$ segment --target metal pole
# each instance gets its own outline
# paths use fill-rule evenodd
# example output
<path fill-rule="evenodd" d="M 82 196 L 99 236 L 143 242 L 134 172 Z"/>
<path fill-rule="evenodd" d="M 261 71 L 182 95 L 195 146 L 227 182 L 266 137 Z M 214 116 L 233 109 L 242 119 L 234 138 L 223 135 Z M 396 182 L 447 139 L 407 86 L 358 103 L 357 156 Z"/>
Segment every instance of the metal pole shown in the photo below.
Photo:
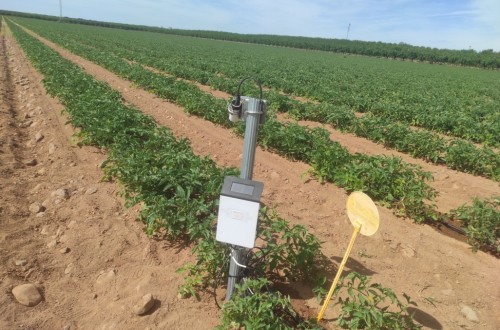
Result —
<path fill-rule="evenodd" d="M 250 98 L 248 104 L 244 139 L 243 152 L 243 156 L 240 173 L 240 178 L 251 180 L 253 175 L 253 171 L 257 138 L 261 112 L 261 100 L 259 99 Z M 246 264 L 245 256 L 246 248 L 240 248 L 236 249 L 231 247 L 231 255 L 227 288 L 226 297 L 226 301 L 230 300 L 239 276 L 241 269 L 237 264 L 244 265 Z"/>
<path fill-rule="evenodd" d="M 59 20 L 61 23 L 62 19 L 62 0 L 59 1 L 60 7 L 60 15 Z"/>
<path fill-rule="evenodd" d="M 247 115 L 243 149 L 243 158 L 242 160 L 240 178 L 250 180 L 252 180 L 256 146 L 259 125 L 261 112 L 260 99 L 250 98 L 248 102 L 248 108 L 246 112 Z"/>

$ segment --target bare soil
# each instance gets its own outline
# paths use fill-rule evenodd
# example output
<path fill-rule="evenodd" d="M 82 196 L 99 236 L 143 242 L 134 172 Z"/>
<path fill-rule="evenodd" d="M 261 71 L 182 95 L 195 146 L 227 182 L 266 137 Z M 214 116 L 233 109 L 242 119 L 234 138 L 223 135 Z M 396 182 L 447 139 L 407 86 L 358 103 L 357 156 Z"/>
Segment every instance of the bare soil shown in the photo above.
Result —
<path fill-rule="evenodd" d="M 106 159 L 105 151 L 92 147 L 77 147 L 70 141 L 74 131 L 61 113 L 63 106 L 44 92 L 41 75 L 32 68 L 17 44 L 9 34 L 3 34 L 0 45 L 0 128 L 0 329 L 61 329 L 67 325 L 72 329 L 210 329 L 219 323 L 220 313 L 209 293 L 203 294 L 199 298 L 178 299 L 177 290 L 184 280 L 175 270 L 193 259 L 189 247 L 171 246 L 167 241 L 148 239 L 136 219 L 138 208 L 124 209 L 119 184 L 100 181 L 102 174 L 99 164 Z M 398 294 L 407 293 L 419 304 L 415 311 L 415 318 L 428 329 L 498 329 L 500 324 L 500 286 L 498 280 L 500 260 L 483 252 L 472 253 L 468 244 L 443 235 L 435 229 L 395 217 L 389 209 L 380 206 L 381 227 L 373 237 L 358 237 L 346 269 L 373 276 L 374 281 L 391 288 Z M 352 228 L 345 214 L 346 192 L 330 184 L 322 184 L 311 178 L 303 179 L 309 165 L 290 161 L 258 148 L 253 178 L 265 183 L 263 202 L 273 207 L 290 222 L 303 224 L 323 242 L 323 253 L 335 264 L 339 265 L 352 233 Z M 242 140 L 226 130 L 198 118 L 186 115 L 182 109 L 139 89 L 108 71 L 52 44 L 46 43 L 91 74 L 121 92 L 125 100 L 156 120 L 158 124 L 170 127 L 177 136 L 189 138 L 196 154 L 211 156 L 221 166 L 240 166 Z M 435 187 L 442 193 L 437 206 L 447 210 L 470 200 L 471 195 L 487 196 L 500 193 L 498 183 L 427 164 L 437 177 Z M 26 307 L 18 303 L 11 293 L 13 286 L 33 282 L 42 293 L 43 301 L 35 307 Z M 354 151 L 382 154 L 394 153 L 370 142 L 333 131 L 332 137 Z M 294 302 L 305 314 L 315 316 L 320 307 L 309 290 L 297 290 L 292 296 Z M 146 293 L 154 294 L 155 306 L 146 316 L 136 316 L 131 308 Z M 330 308 L 325 315 L 325 327 L 333 330 L 336 311 Z M 464 305 L 476 312 L 479 321 L 470 321 L 462 312 Z M 28 208 L 34 202 L 44 203 L 46 210 L 35 215 Z M 35 143 L 35 135 L 40 132 L 44 138 Z M 62 198 L 59 189 L 66 189 L 68 196 Z M 36 165 L 26 165 L 35 158 Z"/>

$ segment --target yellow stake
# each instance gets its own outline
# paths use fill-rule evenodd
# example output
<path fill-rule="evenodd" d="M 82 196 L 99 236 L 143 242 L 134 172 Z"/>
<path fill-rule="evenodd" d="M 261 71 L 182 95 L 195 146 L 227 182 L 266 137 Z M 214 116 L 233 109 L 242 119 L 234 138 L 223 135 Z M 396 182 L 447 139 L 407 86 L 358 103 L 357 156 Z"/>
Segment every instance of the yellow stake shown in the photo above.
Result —
<path fill-rule="evenodd" d="M 354 229 L 354 231 L 347 249 L 336 275 L 329 292 L 319 313 L 317 317 L 317 321 L 319 322 L 322 318 L 325 311 L 328 305 L 330 300 L 341 274 L 346 263 L 355 241 L 359 232 L 360 232 L 361 226 L 360 224 L 357 224 Z"/>
<path fill-rule="evenodd" d="M 319 313 L 317 319 L 318 323 L 321 320 L 335 289 L 343 270 L 358 234 L 360 233 L 366 236 L 371 236 L 377 232 L 379 225 L 379 214 L 376 206 L 369 196 L 360 191 L 351 193 L 347 200 L 347 214 L 350 221 L 354 227 L 354 231 L 346 252 L 341 263 L 331 287 L 329 292 Z"/>

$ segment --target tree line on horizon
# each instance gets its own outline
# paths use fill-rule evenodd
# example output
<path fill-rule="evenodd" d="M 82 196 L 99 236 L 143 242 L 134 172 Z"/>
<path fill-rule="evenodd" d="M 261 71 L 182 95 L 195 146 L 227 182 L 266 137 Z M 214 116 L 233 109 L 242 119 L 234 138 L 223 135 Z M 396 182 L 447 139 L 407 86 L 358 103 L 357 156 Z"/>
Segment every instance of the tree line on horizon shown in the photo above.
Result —
<path fill-rule="evenodd" d="M 80 24 L 122 29 L 153 32 L 185 36 L 268 45 L 340 53 L 361 55 L 433 63 L 446 63 L 455 65 L 476 67 L 488 69 L 500 69 L 500 52 L 495 52 L 492 48 L 478 52 L 472 49 L 466 50 L 458 50 L 442 49 L 411 45 L 403 42 L 399 43 L 390 43 L 340 39 L 335 39 L 293 36 L 289 36 L 258 34 L 242 34 L 218 31 L 198 30 L 189 30 L 120 23 L 107 22 L 75 18 L 64 17 L 0 10 L 0 15 L 24 17 L 56 21 L 62 20 L 66 23 Z"/>

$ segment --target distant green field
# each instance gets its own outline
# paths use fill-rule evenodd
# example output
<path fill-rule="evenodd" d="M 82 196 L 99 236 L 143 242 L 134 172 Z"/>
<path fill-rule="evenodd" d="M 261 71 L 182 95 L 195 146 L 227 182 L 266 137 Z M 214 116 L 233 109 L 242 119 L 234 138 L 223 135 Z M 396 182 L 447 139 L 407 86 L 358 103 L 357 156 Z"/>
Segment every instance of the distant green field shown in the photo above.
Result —
<path fill-rule="evenodd" d="M 242 34 L 219 31 L 195 30 L 188 30 L 141 25 L 107 22 L 75 18 L 64 17 L 63 22 L 68 23 L 138 31 L 146 31 L 164 34 L 184 36 L 258 44 L 287 47 L 302 49 L 326 51 L 336 53 L 345 53 L 387 58 L 413 60 L 432 63 L 449 63 L 455 65 L 495 69 L 500 69 L 500 52 L 496 52 L 492 49 L 488 49 L 478 52 L 472 49 L 462 50 L 441 49 L 428 47 L 414 46 L 403 42 L 397 43 L 389 43 L 355 40 L 292 36 L 261 34 Z M 58 22 L 61 18 L 57 16 L 44 15 L 0 10 L 0 15 L 34 18 Z"/>
<path fill-rule="evenodd" d="M 235 79 L 250 75 L 260 77 L 266 86 L 291 94 L 334 105 L 346 106 L 354 111 L 372 113 L 382 117 L 492 146 L 500 147 L 500 72 L 496 71 L 373 58 L 371 57 L 342 55 L 325 52 L 220 41 L 170 35 L 114 29 L 23 19 L 22 22 L 43 34 L 56 34 L 60 43 L 75 42 L 94 47 L 184 76 L 197 78 L 202 83 L 208 83 L 217 75 Z"/>
<path fill-rule="evenodd" d="M 232 94 L 241 77 L 258 76 L 269 90 L 266 96 L 275 110 L 290 113 L 298 119 L 306 119 L 328 123 L 341 130 L 349 132 L 427 161 L 444 164 L 453 169 L 500 180 L 500 155 L 486 146 L 498 148 L 500 144 L 500 71 L 411 62 L 297 49 L 231 42 L 164 34 L 15 18 L 20 22 L 48 38 L 66 47 L 83 52 L 98 50 L 117 57 L 152 67 L 175 76 L 198 82 Z M 304 97 L 312 102 L 298 102 L 294 96 Z M 486 147 L 479 148 L 472 143 L 479 143 Z M 366 113 L 361 119 L 356 113 Z"/>

